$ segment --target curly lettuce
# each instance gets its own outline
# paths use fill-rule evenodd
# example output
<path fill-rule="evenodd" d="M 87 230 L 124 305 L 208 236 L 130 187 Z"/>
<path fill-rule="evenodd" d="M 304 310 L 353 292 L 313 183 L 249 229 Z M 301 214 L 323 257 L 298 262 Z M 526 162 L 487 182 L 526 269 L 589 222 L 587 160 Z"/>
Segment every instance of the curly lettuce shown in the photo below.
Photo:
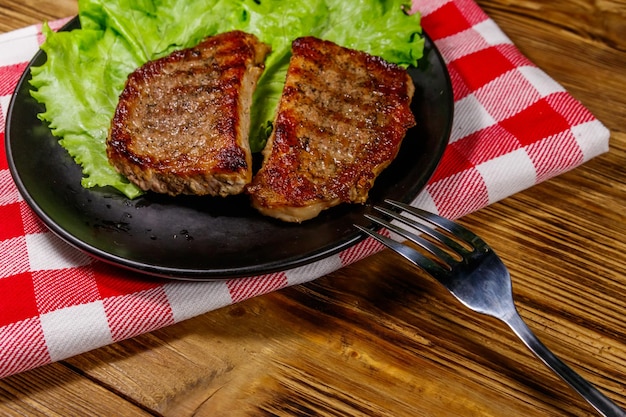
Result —
<path fill-rule="evenodd" d="M 343 46 L 364 51 L 405 67 L 416 66 L 423 50 L 419 13 L 409 15 L 410 3 L 403 0 L 300 0 L 288 2 L 280 0 L 79 0 L 80 30 L 54 32 L 44 25 L 45 41 L 42 48 L 48 56 L 43 66 L 32 68 L 32 96 L 46 107 L 38 117 L 48 123 L 52 134 L 59 138 L 59 142 L 83 169 L 82 185 L 87 188 L 112 186 L 131 199 L 143 192 L 113 169 L 106 157 L 106 138 L 111 119 L 128 75 L 144 63 L 167 55 L 175 50 L 193 46 L 208 36 L 236 29 L 252 33 L 273 47 L 266 61 L 266 69 L 260 79 L 254 95 L 251 113 L 251 147 L 254 153 L 262 150 L 271 128 L 271 123 L 280 97 L 289 60 L 291 43 L 297 37 L 310 35 L 335 42 Z"/>

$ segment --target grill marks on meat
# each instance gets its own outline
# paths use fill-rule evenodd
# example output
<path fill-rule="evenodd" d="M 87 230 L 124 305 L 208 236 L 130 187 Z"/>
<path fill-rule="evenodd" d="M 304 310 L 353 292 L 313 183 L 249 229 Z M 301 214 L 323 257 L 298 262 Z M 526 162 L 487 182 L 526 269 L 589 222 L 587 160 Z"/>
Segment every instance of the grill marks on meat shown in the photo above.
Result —
<path fill-rule="evenodd" d="M 415 87 L 406 71 L 377 57 L 312 37 L 299 38 L 292 43 L 292 55 L 272 134 L 264 151 L 263 165 L 253 180 L 251 156 L 248 140 L 252 95 L 264 67 L 263 63 L 271 48 L 252 35 L 237 30 L 208 38 L 195 47 L 175 52 L 166 57 L 149 62 L 130 75 L 120 97 L 107 140 L 107 154 L 112 165 L 123 175 L 143 189 L 172 195 L 185 194 L 226 196 L 247 190 L 253 206 L 263 214 L 292 222 L 300 222 L 317 216 L 320 211 L 344 202 L 364 203 L 378 175 L 395 159 L 407 130 L 416 124 L 410 106 Z"/>
<path fill-rule="evenodd" d="M 261 42 L 253 35 L 234 30 L 208 38 L 195 47 L 177 51 L 166 57 L 147 63 L 130 75 L 118 103 L 107 141 L 107 154 L 112 165 L 122 174 L 143 189 L 167 194 L 226 195 L 240 193 L 252 179 L 251 154 L 248 141 L 250 107 L 256 83 L 264 68 L 263 63 L 270 50 L 269 46 Z"/>
<path fill-rule="evenodd" d="M 292 55 L 283 92 L 274 123 L 274 130 L 265 148 L 263 165 L 247 189 L 254 207 L 264 214 L 289 222 L 300 222 L 317 216 L 320 211 L 344 202 L 363 203 L 380 172 L 389 165 L 396 156 L 408 128 L 416 124 L 410 108 L 414 87 L 411 78 L 405 70 L 370 54 L 341 47 L 331 42 L 305 36 L 294 41 L 292 45 Z"/>

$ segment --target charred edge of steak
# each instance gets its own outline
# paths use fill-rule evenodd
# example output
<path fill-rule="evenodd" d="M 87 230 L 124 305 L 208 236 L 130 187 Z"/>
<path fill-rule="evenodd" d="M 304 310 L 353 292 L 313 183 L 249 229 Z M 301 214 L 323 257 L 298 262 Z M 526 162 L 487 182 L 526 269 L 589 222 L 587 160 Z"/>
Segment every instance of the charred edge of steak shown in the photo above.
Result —
<path fill-rule="evenodd" d="M 107 154 L 110 162 L 119 172 L 143 189 L 167 194 L 226 195 L 240 193 L 252 178 L 251 155 L 248 140 L 250 106 L 256 83 L 264 68 L 263 62 L 270 49 L 253 35 L 238 31 L 233 31 L 209 37 L 194 47 L 177 51 L 163 58 L 148 62 L 129 76 L 115 112 L 107 141 Z"/>

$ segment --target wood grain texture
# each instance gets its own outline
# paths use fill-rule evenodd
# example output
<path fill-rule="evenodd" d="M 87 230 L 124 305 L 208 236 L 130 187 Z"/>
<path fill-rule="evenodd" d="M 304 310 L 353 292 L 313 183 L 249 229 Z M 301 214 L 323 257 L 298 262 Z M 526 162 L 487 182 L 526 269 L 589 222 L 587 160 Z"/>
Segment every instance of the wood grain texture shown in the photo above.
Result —
<path fill-rule="evenodd" d="M 524 21 L 531 24 L 537 24 L 546 23 L 555 30 L 572 33 L 582 40 L 592 40 L 622 51 L 626 50 L 626 39 L 624 35 L 626 31 L 626 5 L 623 0 L 560 0 L 544 1 L 540 0 L 528 1 L 505 0 L 479 1 L 478 2 L 493 18 L 497 15 L 508 15 L 520 22 Z"/>
<path fill-rule="evenodd" d="M 7 417 L 39 416 L 44 417 L 95 416 L 108 417 L 118 415 L 118 410 L 124 409 L 124 416 L 133 417 L 148 416 L 152 414 L 147 412 L 123 399 L 117 394 L 111 391 L 110 387 L 106 387 L 88 380 L 62 364 L 53 364 L 23 374 L 17 375 L 5 380 L 0 380 L 0 415 Z"/>
<path fill-rule="evenodd" d="M 191 319 L 185 322 L 0 381 L 0 415 L 295 416 L 590 416 L 594 414 L 587 404 L 533 357 L 500 322 L 470 313 L 427 276 L 420 274 L 390 253 L 383 252 L 306 285 L 285 289 Z M 626 408 L 626 162 L 626 0 L 579 0 L 567 1 L 477 0 L 483 8 L 527 56 L 582 102 L 611 130 L 610 151 L 576 169 L 467 216 L 460 220 L 493 246 L 511 270 L 516 302 L 522 315 L 548 347 L 617 402 Z M 0 0 L 0 30 L 9 30 L 44 19 L 68 16 L 76 12 L 76 0 L 45 2 Z"/>
<path fill-rule="evenodd" d="M 42 21 L 58 19 L 76 15 L 78 12 L 78 5 L 76 0 L 24 0 L 20 1 L 12 0 L 0 2 L 0 33 L 20 28 L 28 25 L 41 23 Z"/>

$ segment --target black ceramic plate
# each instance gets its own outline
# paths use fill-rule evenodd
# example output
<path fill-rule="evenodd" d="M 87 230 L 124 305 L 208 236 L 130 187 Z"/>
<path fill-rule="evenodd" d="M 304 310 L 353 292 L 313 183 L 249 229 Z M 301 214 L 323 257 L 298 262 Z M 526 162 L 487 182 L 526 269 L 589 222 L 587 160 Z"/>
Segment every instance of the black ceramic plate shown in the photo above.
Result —
<path fill-rule="evenodd" d="M 169 197 L 150 193 L 131 201 L 111 189 L 85 189 L 80 186 L 81 171 L 36 115 L 44 110 L 29 94 L 30 69 L 26 70 L 18 85 L 9 109 L 6 130 L 6 149 L 11 173 L 26 202 L 51 230 L 70 244 L 97 258 L 125 268 L 163 277 L 208 280 L 261 274 L 294 267 L 315 261 L 345 249 L 363 239 L 363 235 L 355 230 L 353 223 L 371 226 L 363 217 L 372 204 L 390 198 L 407 202 L 416 196 L 424 186 L 438 164 L 449 137 L 453 112 L 453 97 L 449 78 L 444 62 L 430 39 L 426 37 L 425 54 L 418 68 L 409 70 L 416 87 L 412 108 L 418 125 L 408 132 L 398 156 L 376 181 L 367 205 L 343 205 L 327 210 L 316 218 L 301 224 L 288 224 L 262 216 L 249 207 L 246 196 L 224 198 L 202 197 Z M 32 67 L 41 65 L 47 57 L 40 50 L 31 63 Z M 78 27 L 78 20 L 74 19 L 64 30 Z"/>

